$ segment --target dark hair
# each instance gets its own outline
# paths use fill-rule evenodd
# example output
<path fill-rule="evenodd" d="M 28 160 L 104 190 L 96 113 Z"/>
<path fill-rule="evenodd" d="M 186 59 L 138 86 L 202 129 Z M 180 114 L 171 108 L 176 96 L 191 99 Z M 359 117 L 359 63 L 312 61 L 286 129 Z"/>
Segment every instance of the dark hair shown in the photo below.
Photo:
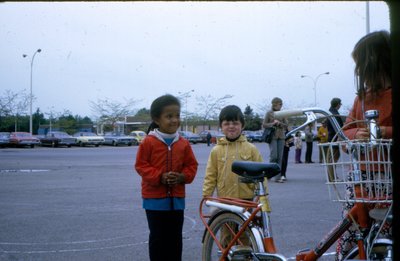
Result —
<path fill-rule="evenodd" d="M 153 121 L 152 122 L 149 126 L 147 132 L 148 133 L 154 129 L 159 127 L 154 121 L 154 120 L 159 118 L 162 114 L 163 110 L 166 106 L 175 105 L 182 107 L 178 98 L 172 95 L 168 94 L 166 94 L 155 99 L 152 103 L 150 109 L 150 115 Z"/>
<path fill-rule="evenodd" d="M 357 95 L 360 97 L 364 97 L 365 91 L 365 84 L 367 84 L 375 94 L 385 86 L 385 82 L 381 81 L 387 79 L 391 81 L 391 58 L 390 35 L 388 31 L 377 31 L 366 35 L 359 40 L 355 46 L 352 53 L 352 57 L 355 63 L 355 74 L 357 89 Z"/>
<path fill-rule="evenodd" d="M 224 120 L 229 121 L 234 121 L 239 120 L 241 123 L 243 128 L 245 123 L 244 120 L 244 116 L 241 110 L 238 106 L 234 105 L 228 105 L 222 109 L 219 115 L 219 123 L 220 127 L 221 125 Z"/>
<path fill-rule="evenodd" d="M 336 107 L 340 104 L 341 104 L 341 99 L 339 98 L 333 98 L 331 101 L 331 107 L 335 108 Z"/>

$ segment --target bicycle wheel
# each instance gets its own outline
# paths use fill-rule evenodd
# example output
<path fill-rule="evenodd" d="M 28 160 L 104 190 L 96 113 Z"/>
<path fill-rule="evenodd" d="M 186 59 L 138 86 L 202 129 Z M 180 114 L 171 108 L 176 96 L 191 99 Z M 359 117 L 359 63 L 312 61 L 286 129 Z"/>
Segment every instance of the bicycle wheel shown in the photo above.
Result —
<path fill-rule="evenodd" d="M 213 220 L 210 226 L 213 233 L 225 248 L 232 239 L 235 232 L 238 232 L 241 226 L 244 222 L 243 218 L 236 214 L 231 212 L 222 212 Z M 217 261 L 221 259 L 222 253 L 218 247 L 214 239 L 207 230 L 203 241 L 202 256 L 202 261 Z M 259 252 L 260 247 L 258 246 L 256 238 L 251 229 L 247 227 L 243 234 L 236 243 L 236 245 L 241 245 L 250 246 L 254 252 Z"/>
<path fill-rule="evenodd" d="M 393 258 L 393 247 L 392 243 L 385 242 L 381 242 L 379 243 L 375 243 L 372 249 L 371 253 L 367 259 L 370 260 L 388 260 L 388 258 Z M 357 247 L 356 247 L 342 260 L 355 260 L 359 259 L 359 252 Z"/>

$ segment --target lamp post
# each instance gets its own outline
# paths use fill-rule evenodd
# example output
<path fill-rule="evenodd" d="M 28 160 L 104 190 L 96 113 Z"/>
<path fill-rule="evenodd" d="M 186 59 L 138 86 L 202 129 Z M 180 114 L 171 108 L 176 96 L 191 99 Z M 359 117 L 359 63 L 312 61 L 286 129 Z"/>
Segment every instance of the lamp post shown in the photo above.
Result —
<path fill-rule="evenodd" d="M 187 106 L 187 100 L 189 96 L 190 98 L 190 93 L 194 92 L 194 90 L 191 90 L 184 93 L 180 92 L 177 93 L 181 96 L 179 97 L 185 98 L 185 131 L 188 131 L 187 116 L 188 111 Z"/>
<path fill-rule="evenodd" d="M 32 85 L 33 67 L 33 62 L 36 55 L 36 54 L 41 52 L 41 49 L 37 49 L 32 56 L 30 66 L 31 66 L 30 79 L 30 124 L 29 129 L 30 134 L 34 133 L 32 131 L 32 108 L 33 98 Z M 29 55 L 23 54 L 23 58 L 27 57 Z"/>
<path fill-rule="evenodd" d="M 308 78 L 312 79 L 312 80 L 314 84 L 314 105 L 316 108 L 317 104 L 317 94 L 316 96 L 317 88 L 317 82 L 319 78 L 323 75 L 327 75 L 331 74 L 328 72 L 324 72 L 326 73 L 322 73 L 318 75 L 315 79 L 313 77 L 306 75 L 301 75 L 301 78 Z"/>

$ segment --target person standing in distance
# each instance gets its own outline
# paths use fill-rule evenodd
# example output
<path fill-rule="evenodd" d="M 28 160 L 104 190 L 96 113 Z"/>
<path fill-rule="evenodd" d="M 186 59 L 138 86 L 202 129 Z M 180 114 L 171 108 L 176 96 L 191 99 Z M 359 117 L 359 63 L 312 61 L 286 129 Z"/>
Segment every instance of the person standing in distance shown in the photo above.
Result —
<path fill-rule="evenodd" d="M 309 123 L 305 128 L 304 132 L 305 132 L 306 151 L 305 156 L 305 163 L 314 163 L 312 160 L 313 142 L 314 138 L 313 127 L 313 123 Z"/>
<path fill-rule="evenodd" d="M 267 112 L 265 116 L 262 124 L 263 128 L 268 128 L 275 127 L 275 131 L 274 135 L 270 144 L 269 143 L 270 154 L 269 163 L 277 163 L 280 167 L 282 163 L 283 152 L 285 143 L 285 134 L 288 128 L 288 123 L 286 118 L 279 120 L 274 117 L 274 112 L 281 110 L 283 103 L 281 98 L 276 97 L 271 100 L 271 109 Z M 280 183 L 283 176 L 281 175 L 274 180 Z"/>
<path fill-rule="evenodd" d="M 318 139 L 318 143 L 321 144 L 326 143 L 328 140 L 328 133 L 327 124 L 326 120 L 324 120 L 318 130 L 317 135 Z M 329 147 L 325 146 L 320 146 L 319 149 L 319 163 L 323 163 L 323 156 L 324 154 L 326 158 L 327 148 Z"/>
<path fill-rule="evenodd" d="M 340 118 L 339 110 L 342 104 L 340 98 L 335 97 L 331 101 L 331 105 L 329 110 L 338 123 L 340 128 L 344 127 L 343 126 L 343 121 L 341 117 Z M 337 146 L 332 146 L 332 150 L 330 149 L 328 150 L 327 155 L 327 162 L 330 163 L 334 162 L 335 163 L 339 160 L 340 154 L 340 148 Z M 337 141 L 337 137 L 336 133 L 337 133 L 333 127 L 330 121 L 328 120 L 327 124 L 328 130 L 328 142 L 333 142 Z M 338 179 L 335 175 L 335 171 L 334 166 L 330 165 L 327 166 L 328 176 L 329 182 L 331 182 Z"/>
<path fill-rule="evenodd" d="M 177 131 L 180 125 L 180 104 L 179 99 L 174 96 L 168 94 L 159 97 L 152 102 L 150 110 L 150 114 L 153 121 L 149 127 L 149 132 L 147 136 L 139 146 L 136 159 L 135 166 L 137 172 L 142 178 L 142 189 L 143 207 L 146 211 L 146 215 L 150 232 L 149 239 L 149 255 L 151 261 L 171 260 L 176 261 L 180 261 L 182 253 L 182 232 L 184 219 L 185 199 L 185 184 L 189 184 L 194 180 L 197 170 L 198 164 L 191 147 L 188 141 L 179 135 Z"/>

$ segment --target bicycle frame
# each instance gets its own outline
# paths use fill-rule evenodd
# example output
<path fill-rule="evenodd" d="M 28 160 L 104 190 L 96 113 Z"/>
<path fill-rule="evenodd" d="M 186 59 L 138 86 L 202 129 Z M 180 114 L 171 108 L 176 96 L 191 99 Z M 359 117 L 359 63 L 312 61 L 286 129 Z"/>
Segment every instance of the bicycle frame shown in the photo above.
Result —
<path fill-rule="evenodd" d="M 215 241 L 222 253 L 221 260 L 223 260 L 227 257 L 232 246 L 237 242 L 241 243 L 239 239 L 240 237 L 248 227 L 252 230 L 256 230 L 258 229 L 249 225 L 255 221 L 257 214 L 261 212 L 263 228 L 263 232 L 257 231 L 253 233 L 256 237 L 259 246 L 262 246 L 261 251 L 273 254 L 277 253 L 270 227 L 270 219 L 267 212 L 266 201 L 266 194 L 262 182 L 259 182 L 259 203 L 254 201 L 243 200 L 235 198 L 221 197 L 220 198 L 214 197 L 207 197 L 203 198 L 200 204 L 200 216 L 203 223 L 207 230 Z M 205 215 L 203 212 L 203 205 L 215 207 L 224 210 L 234 212 L 243 218 L 244 223 L 237 233 L 230 228 L 230 233 L 234 236 L 230 243 L 224 248 L 217 237 L 210 228 L 209 224 L 212 224 L 213 218 L 209 215 Z M 207 223 L 207 218 L 211 217 L 211 218 Z"/>

